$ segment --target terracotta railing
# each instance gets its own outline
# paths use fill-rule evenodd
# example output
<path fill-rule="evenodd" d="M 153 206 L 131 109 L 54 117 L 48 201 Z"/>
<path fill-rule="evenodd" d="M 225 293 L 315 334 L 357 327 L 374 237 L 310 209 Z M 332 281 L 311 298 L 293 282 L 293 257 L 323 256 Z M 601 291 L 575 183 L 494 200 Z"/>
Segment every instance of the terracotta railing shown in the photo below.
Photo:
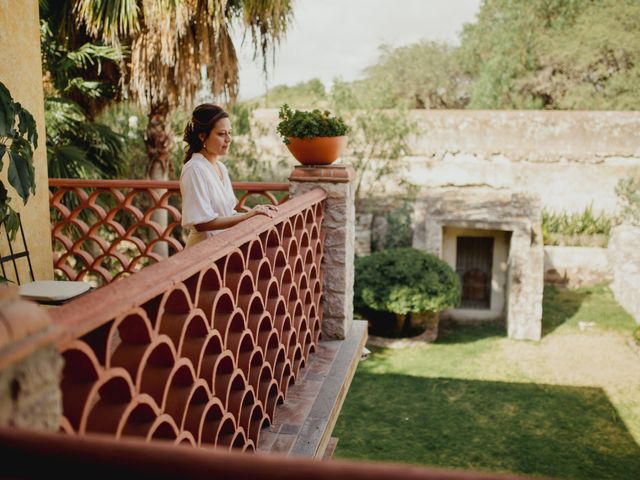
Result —
<path fill-rule="evenodd" d="M 157 250 L 163 247 L 169 255 L 183 250 L 181 222 L 181 199 L 178 181 L 49 179 L 53 250 L 54 254 L 54 271 L 59 278 L 73 280 L 90 279 L 98 286 L 109 283 L 116 278 L 133 273 L 150 264 L 155 263 L 164 257 Z M 247 202 L 255 200 L 277 204 L 287 200 L 288 183 L 238 183 L 232 184 L 239 199 L 240 208 L 248 209 Z M 161 211 L 166 217 L 166 227 L 161 226 L 155 217 Z M 274 191 L 282 193 L 279 201 Z"/>
<path fill-rule="evenodd" d="M 150 439 L 169 439 L 176 443 L 198 446 L 227 446 L 247 450 L 255 450 L 261 429 L 272 421 L 277 402 L 281 402 L 319 340 L 321 318 L 323 235 L 321 231 L 325 191 L 317 189 L 283 203 L 274 219 L 256 216 L 193 247 L 50 311 L 53 323 L 66 333 L 57 342 L 65 361 L 62 384 L 63 412 L 61 430 L 72 434 L 101 433 L 116 437 L 135 436 Z"/>
<path fill-rule="evenodd" d="M 223 479 L 306 480 L 521 480 L 530 477 L 494 473 L 439 469 L 407 464 L 394 464 L 366 461 L 317 461 L 273 455 L 247 455 L 236 452 L 224 452 L 208 449 L 188 449 L 159 442 L 148 443 L 127 439 L 115 442 L 101 436 L 90 435 L 79 438 L 70 436 L 61 438 L 52 433 L 29 430 L 0 428 L 0 449 L 3 453 L 2 473 L 8 478 L 43 478 L 42 472 L 72 472 L 106 479 L 125 478 L 152 478 L 156 480 L 181 478 L 185 480 L 219 478 Z"/>

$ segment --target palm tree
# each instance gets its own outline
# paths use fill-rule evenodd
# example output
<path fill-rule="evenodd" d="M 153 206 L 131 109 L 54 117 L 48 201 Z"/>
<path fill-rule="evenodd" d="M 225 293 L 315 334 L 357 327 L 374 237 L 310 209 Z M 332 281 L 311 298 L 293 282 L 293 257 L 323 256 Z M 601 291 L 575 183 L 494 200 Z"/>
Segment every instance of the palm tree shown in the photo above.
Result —
<path fill-rule="evenodd" d="M 238 80 L 238 61 L 230 30 L 236 26 L 243 29 L 245 36 L 249 33 L 256 56 L 261 53 L 265 72 L 267 64 L 267 55 L 282 38 L 292 17 L 292 0 L 57 0 L 62 4 L 58 10 L 74 13 L 59 31 L 69 39 L 89 37 L 106 45 L 125 49 L 130 53 L 128 61 L 119 63 L 119 79 L 124 94 L 147 110 L 149 119 L 146 135 L 149 179 L 167 179 L 171 138 L 168 121 L 169 113 L 179 105 L 191 105 L 202 83 L 203 71 L 211 86 L 212 94 L 233 102 L 237 96 Z"/>

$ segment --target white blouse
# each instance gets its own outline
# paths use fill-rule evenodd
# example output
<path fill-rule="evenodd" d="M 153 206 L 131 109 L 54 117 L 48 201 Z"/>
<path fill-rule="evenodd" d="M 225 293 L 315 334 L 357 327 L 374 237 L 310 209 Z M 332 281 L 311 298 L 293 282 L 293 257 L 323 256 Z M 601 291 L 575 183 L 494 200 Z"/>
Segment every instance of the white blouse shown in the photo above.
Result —
<path fill-rule="evenodd" d="M 222 182 L 212 165 L 201 153 L 194 153 L 189 161 L 183 166 L 180 179 L 180 187 L 182 198 L 182 226 L 195 232 L 194 225 L 204 223 L 219 217 L 228 217 L 236 214 L 235 207 L 237 202 L 226 167 L 221 161 L 217 161 L 223 176 Z M 215 235 L 216 231 L 207 231 L 207 236 Z"/>

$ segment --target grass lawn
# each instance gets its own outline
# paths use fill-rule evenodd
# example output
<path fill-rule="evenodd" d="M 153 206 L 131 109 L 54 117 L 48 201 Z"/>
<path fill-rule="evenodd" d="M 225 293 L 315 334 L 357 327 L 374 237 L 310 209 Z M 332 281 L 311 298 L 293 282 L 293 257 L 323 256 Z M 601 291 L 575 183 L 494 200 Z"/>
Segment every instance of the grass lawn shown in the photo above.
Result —
<path fill-rule="evenodd" d="M 374 350 L 369 359 L 360 363 L 333 434 L 339 441 L 334 457 L 421 464 L 444 468 L 468 469 L 567 479 L 640 479 L 640 355 L 629 344 L 635 323 L 618 305 L 606 285 L 572 290 L 546 288 L 543 307 L 543 339 L 539 342 L 507 340 L 503 327 L 489 325 L 443 330 L 437 343 L 413 348 Z"/>

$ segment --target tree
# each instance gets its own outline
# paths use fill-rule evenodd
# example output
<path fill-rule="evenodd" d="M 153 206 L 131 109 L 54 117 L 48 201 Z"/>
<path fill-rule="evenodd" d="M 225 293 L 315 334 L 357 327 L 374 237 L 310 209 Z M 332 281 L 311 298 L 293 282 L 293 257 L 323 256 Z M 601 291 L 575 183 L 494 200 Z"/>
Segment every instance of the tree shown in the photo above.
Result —
<path fill-rule="evenodd" d="M 411 45 L 395 48 L 388 45 L 382 45 L 377 63 L 365 69 L 365 79 L 360 84 L 363 91 L 370 95 L 372 90 L 380 108 L 392 108 L 399 105 L 417 109 L 441 109 L 464 108 L 468 100 L 466 91 L 468 80 L 460 69 L 452 46 L 443 43 L 423 41 Z"/>
<path fill-rule="evenodd" d="M 637 109 L 640 102 L 639 90 L 640 56 L 637 46 L 640 42 L 640 3 L 635 0 L 484 0 L 475 22 L 464 27 L 458 52 L 459 60 L 465 71 L 472 79 L 470 108 L 496 108 Z"/>
<path fill-rule="evenodd" d="M 172 141 L 168 121 L 169 113 L 180 105 L 191 104 L 201 84 L 203 71 L 211 85 L 212 93 L 232 101 L 236 98 L 238 83 L 238 61 L 229 30 L 238 23 L 250 36 L 256 51 L 262 54 L 265 70 L 267 53 L 283 36 L 292 14 L 291 0 L 213 0 L 209 1 L 189 0 L 126 1 L 118 0 L 59 0 L 62 9 L 74 14 L 68 22 L 61 21 L 60 32 L 64 39 L 72 44 L 87 36 L 106 45 L 129 51 L 128 61 L 119 63 L 118 80 L 123 88 L 123 94 L 139 104 L 148 111 L 146 142 L 148 161 L 148 176 L 153 179 L 166 179 Z"/>
<path fill-rule="evenodd" d="M 319 79 L 315 78 L 305 82 L 301 82 L 292 86 L 284 85 L 278 85 L 270 89 L 265 96 L 265 107 L 278 108 L 285 103 L 289 104 L 292 108 L 302 108 L 306 107 L 321 108 L 325 106 L 327 102 L 327 95 L 323 84 Z"/>
<path fill-rule="evenodd" d="M 570 27 L 556 30 L 540 39 L 540 60 L 542 67 L 522 81 L 522 87 L 537 96 L 546 99 L 546 108 L 570 109 L 611 110 L 640 110 L 640 13 L 640 2 L 624 0 L 607 0 L 593 3 L 583 10 Z"/>
<path fill-rule="evenodd" d="M 344 157 L 353 166 L 355 173 L 355 195 L 358 206 L 366 199 L 384 195 L 385 191 L 389 185 L 405 187 L 408 192 L 412 192 L 412 185 L 404 176 L 405 171 L 402 159 L 408 153 L 410 136 L 417 132 L 417 124 L 409 118 L 406 108 L 398 107 L 391 109 L 377 109 L 374 95 L 358 95 L 357 92 L 363 92 L 352 84 L 336 81 L 333 86 L 331 93 L 332 109 L 340 116 L 344 118 L 350 129 L 349 139 Z"/>

